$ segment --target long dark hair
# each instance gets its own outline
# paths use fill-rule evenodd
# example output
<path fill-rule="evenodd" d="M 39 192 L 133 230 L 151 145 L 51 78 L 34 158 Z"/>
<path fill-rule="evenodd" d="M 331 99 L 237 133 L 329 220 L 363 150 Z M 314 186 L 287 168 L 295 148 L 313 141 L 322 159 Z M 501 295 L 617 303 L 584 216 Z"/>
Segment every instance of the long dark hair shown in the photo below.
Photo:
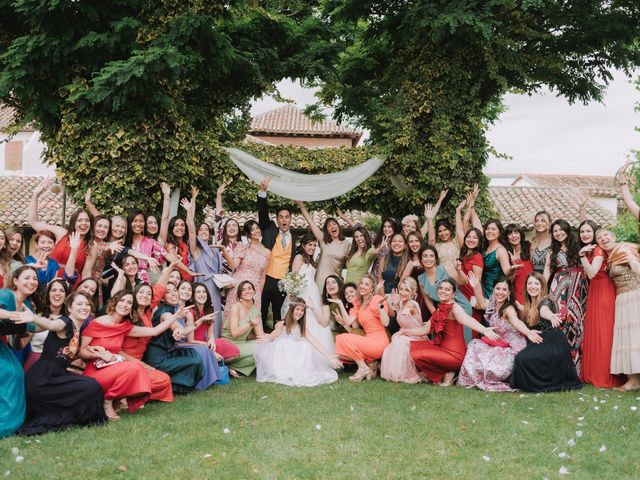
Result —
<path fill-rule="evenodd" d="M 96 313 L 102 305 L 99 305 L 99 290 L 102 286 L 92 277 L 87 277 L 78 283 L 73 290 L 74 292 L 77 291 L 80 286 L 89 281 L 93 281 L 97 286 L 95 294 L 93 295 L 91 305 L 92 309 L 92 313 Z"/>
<path fill-rule="evenodd" d="M 194 282 L 192 285 L 192 296 L 191 300 L 186 305 L 195 305 L 194 311 L 198 310 L 198 307 L 195 302 L 196 288 L 203 287 L 206 293 L 206 299 L 203 308 L 202 312 L 198 312 L 199 314 L 206 315 L 213 313 L 214 311 L 212 304 L 211 297 L 209 291 L 207 287 L 204 283 Z"/>
<path fill-rule="evenodd" d="M 598 224 L 597 225 L 595 221 L 588 219 L 580 223 L 580 224 L 578 228 L 578 237 L 580 244 L 581 248 L 587 245 L 594 245 L 596 244 L 595 237 L 596 231 L 600 228 Z M 581 227 L 586 224 L 591 227 L 593 233 L 593 237 L 592 241 L 588 244 L 584 244 L 581 239 L 579 234 Z"/>
<path fill-rule="evenodd" d="M 323 286 L 322 297 L 322 301 L 324 305 L 331 305 L 328 301 L 329 297 L 327 290 L 327 286 L 326 284 L 328 279 L 333 279 L 337 281 L 338 287 L 338 296 L 340 297 L 342 291 L 343 281 L 342 277 L 335 275 L 330 275 L 325 278 L 325 281 Z"/>
<path fill-rule="evenodd" d="M 404 236 L 402 233 L 395 233 L 391 238 L 390 246 L 396 236 L 400 236 L 403 240 L 405 244 L 405 247 L 403 251 L 400 255 L 401 259 L 396 269 L 394 277 L 399 279 L 403 273 L 408 263 L 410 258 L 408 250 L 409 250 L 406 238 Z M 380 263 L 380 267 L 381 271 L 385 271 L 391 259 L 394 255 L 390 247 L 388 252 L 382 259 Z"/>
<path fill-rule="evenodd" d="M 239 224 L 237 220 L 230 218 L 224 224 L 222 234 L 222 243 L 224 246 L 228 246 L 230 241 L 227 231 L 227 227 L 230 221 L 231 222 L 235 222 L 238 228 L 238 232 L 236 241 L 242 242 L 241 241 L 241 235 L 242 231 Z"/>
<path fill-rule="evenodd" d="M 550 258 L 551 262 L 551 270 L 554 274 L 558 266 L 558 255 L 561 250 L 562 244 L 556 240 L 553 235 L 553 230 L 557 224 L 566 234 L 567 236 L 565 243 L 567 251 L 566 253 L 569 266 L 575 266 L 580 264 L 578 253 L 580 248 L 579 243 L 572 231 L 570 224 L 566 220 L 558 219 L 551 224 L 551 234 L 552 238 L 551 245 L 551 254 Z"/>
<path fill-rule="evenodd" d="M 466 233 L 464 237 L 463 244 L 460 250 L 460 258 L 461 260 L 472 256 L 477 253 L 482 253 L 483 246 L 485 241 L 484 236 L 481 230 L 477 228 L 470 228 Z M 478 240 L 477 246 L 473 249 L 467 248 L 466 241 L 470 233 L 475 233 Z"/>
<path fill-rule="evenodd" d="M 70 218 L 66 228 L 69 233 L 74 232 L 77 220 L 81 213 L 85 213 L 89 217 L 90 225 L 87 233 L 84 238 L 85 245 L 88 245 L 92 237 L 94 222 L 93 216 L 87 211 L 81 208 L 77 208 L 73 213 Z"/>
<path fill-rule="evenodd" d="M 367 229 L 363 225 L 359 225 L 353 228 L 353 240 L 351 244 L 350 250 L 347 257 L 347 263 L 355 255 L 356 255 L 359 249 L 355 240 L 355 233 L 358 232 L 362 234 L 364 238 L 365 242 L 365 250 L 363 255 L 370 249 L 372 244 L 370 235 Z"/>
<path fill-rule="evenodd" d="M 247 242 L 251 243 L 251 231 L 254 225 L 259 226 L 257 227 L 261 230 L 259 223 L 253 220 L 249 220 L 243 224 L 243 232 L 247 238 Z"/>
<path fill-rule="evenodd" d="M 137 325 L 144 326 L 144 323 L 140 315 L 138 310 L 139 306 L 137 299 L 137 295 L 139 291 L 143 288 L 148 288 L 152 291 L 151 295 L 153 296 L 153 289 L 149 283 L 144 282 L 136 285 L 133 291 L 133 304 L 131 318 L 131 323 Z M 151 315 L 151 305 L 145 307 L 145 313 L 147 312 Z"/>
<path fill-rule="evenodd" d="M 531 245 L 529 241 L 525 237 L 525 233 L 523 228 L 513 223 L 506 225 L 505 232 L 505 236 L 507 239 L 507 250 L 512 253 L 515 253 L 515 249 L 508 240 L 508 236 L 512 233 L 515 232 L 519 233 L 520 237 L 520 258 L 523 260 L 530 260 L 530 249 Z"/>
<path fill-rule="evenodd" d="M 356 291 L 356 295 L 358 289 L 356 284 L 352 282 L 348 282 L 343 284 L 340 290 L 340 297 L 343 302 L 345 309 L 348 313 L 353 308 L 354 304 L 350 302 L 347 301 L 345 297 L 345 290 L 350 287 L 355 289 Z"/>
<path fill-rule="evenodd" d="M 127 317 L 124 317 L 125 320 L 131 321 L 132 314 L 134 310 L 133 309 L 133 305 L 135 305 L 135 297 L 132 292 L 128 291 L 121 290 L 121 291 L 115 293 L 108 302 L 106 310 L 109 315 L 112 315 L 115 311 L 116 305 L 124 296 L 129 295 L 133 296 L 132 308 L 131 311 Z"/>
<path fill-rule="evenodd" d="M 385 223 L 389 223 L 393 231 L 392 236 L 400 231 L 400 228 L 396 219 L 392 217 L 387 217 L 382 221 L 373 243 L 373 246 L 377 248 L 380 246 L 384 237 L 384 233 L 383 232 Z"/>
<path fill-rule="evenodd" d="M 311 234 L 307 233 L 302 236 L 299 241 L 299 246 L 297 250 L 299 255 L 301 255 L 305 264 L 311 264 L 314 268 L 316 265 L 316 263 L 311 255 L 308 255 L 305 251 L 304 247 L 308 244 L 312 242 L 317 242 L 316 238 Z"/>
<path fill-rule="evenodd" d="M 236 292 L 236 297 L 239 302 L 240 300 L 242 291 L 245 285 L 247 284 L 251 285 L 255 293 L 255 286 L 252 282 L 248 280 L 243 280 L 238 286 Z M 255 303 L 255 299 L 253 299 L 253 303 Z"/>
<path fill-rule="evenodd" d="M 177 239 L 173 233 L 174 227 L 178 220 L 182 220 L 185 224 L 185 232 L 181 239 L 182 242 L 188 243 L 189 238 L 187 225 L 186 224 L 186 220 L 180 216 L 176 215 L 170 219 L 168 228 L 167 241 L 166 243 L 174 245 L 178 248 L 180 244 L 180 240 Z"/>
<path fill-rule="evenodd" d="M 57 278 L 52 280 L 48 283 L 43 297 L 41 301 L 42 307 L 42 315 L 48 318 L 51 314 L 50 292 L 52 288 L 55 284 L 59 284 L 63 287 L 65 294 L 65 300 L 61 307 L 61 314 L 66 314 L 66 301 L 72 291 L 68 283 L 60 278 Z M 89 299 L 91 304 L 93 302 Z"/>
<path fill-rule="evenodd" d="M 504 276 L 500 276 L 494 284 L 494 289 L 497 284 L 502 283 L 506 283 L 509 289 L 509 295 L 502 306 L 500 308 L 498 312 L 499 317 L 501 318 L 508 307 L 513 307 L 517 312 L 515 296 L 515 291 L 512 283 Z"/>
<path fill-rule="evenodd" d="M 499 220 L 495 218 L 491 218 L 485 223 L 484 228 L 485 233 L 487 228 L 491 223 L 495 224 L 499 231 L 498 241 L 500 245 L 506 248 L 508 247 L 508 243 L 505 236 L 505 230 L 502 224 Z M 483 249 L 486 251 L 487 247 L 488 249 L 489 242 L 486 238 L 486 233 L 484 236 L 484 245 Z"/>
<path fill-rule="evenodd" d="M 132 223 L 135 218 L 140 214 L 143 218 L 143 228 L 142 235 L 145 236 L 146 234 L 146 223 L 147 217 L 146 213 L 141 210 L 137 210 L 130 213 L 127 217 L 127 231 L 124 244 L 131 247 L 133 239 L 133 234 Z"/>

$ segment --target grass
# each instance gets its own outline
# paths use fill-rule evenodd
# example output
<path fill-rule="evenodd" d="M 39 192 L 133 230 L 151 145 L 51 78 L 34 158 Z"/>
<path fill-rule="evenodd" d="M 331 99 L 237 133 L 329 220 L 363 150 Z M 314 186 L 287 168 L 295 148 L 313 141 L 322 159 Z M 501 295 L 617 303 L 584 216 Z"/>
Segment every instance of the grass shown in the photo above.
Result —
<path fill-rule="evenodd" d="M 231 381 L 230 385 L 179 397 L 174 404 L 148 404 L 145 409 L 107 426 L 71 429 L 38 437 L 12 437 L 0 441 L 0 479 L 126 479 L 298 479 L 328 478 L 345 479 L 486 478 L 526 479 L 561 478 L 639 478 L 640 412 L 640 393 L 625 394 L 586 387 L 581 391 L 539 395 L 515 393 L 486 393 L 481 391 L 423 385 L 393 384 L 379 380 L 353 385 L 343 373 L 337 384 L 306 389 L 256 383 L 254 378 Z M 10 448 L 18 447 L 25 461 L 16 464 Z M 569 475 L 558 474 L 561 467 L 569 469 Z M 573 448 L 566 443 L 572 438 L 577 440 Z"/>

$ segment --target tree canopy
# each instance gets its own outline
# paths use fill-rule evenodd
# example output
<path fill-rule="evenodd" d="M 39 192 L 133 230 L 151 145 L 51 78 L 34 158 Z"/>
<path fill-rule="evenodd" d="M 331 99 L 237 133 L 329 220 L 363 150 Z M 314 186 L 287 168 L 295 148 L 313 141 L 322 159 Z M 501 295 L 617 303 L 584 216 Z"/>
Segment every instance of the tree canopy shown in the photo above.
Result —
<path fill-rule="evenodd" d="M 371 142 L 389 160 L 362 189 L 341 199 L 341 204 L 378 212 L 417 212 L 424 201 L 434 201 L 440 188 L 452 187 L 456 204 L 475 182 L 487 186 L 482 170 L 490 150 L 485 132 L 501 111 L 501 98 L 506 91 L 534 92 L 545 85 L 572 101 L 600 100 L 614 68 L 629 72 L 640 63 L 638 43 L 640 4 L 633 0 L 600 1 L 500 0 L 376 1 L 334 0 L 298 1 L 237 1 L 115 0 L 111 2 L 48 0 L 0 0 L 0 101 L 16 108 L 20 122 L 34 122 L 48 144 L 47 161 L 55 162 L 66 185 L 77 195 L 90 184 L 96 187 L 96 202 L 105 206 L 117 198 L 122 208 L 154 206 L 159 199 L 157 185 L 162 179 L 179 188 L 195 183 L 208 201 L 224 175 L 236 176 L 218 145 L 239 139 L 247 122 L 249 101 L 273 90 L 275 83 L 287 76 L 321 88 L 320 101 L 335 108 L 337 119 L 349 120 L 371 131 Z M 343 149 L 317 158 L 307 166 L 284 161 L 287 149 L 264 150 L 261 159 L 287 163 L 301 171 L 329 171 L 363 156 Z M 238 208 L 254 208 L 236 199 L 246 199 L 246 184 L 237 181 L 230 191 Z"/>

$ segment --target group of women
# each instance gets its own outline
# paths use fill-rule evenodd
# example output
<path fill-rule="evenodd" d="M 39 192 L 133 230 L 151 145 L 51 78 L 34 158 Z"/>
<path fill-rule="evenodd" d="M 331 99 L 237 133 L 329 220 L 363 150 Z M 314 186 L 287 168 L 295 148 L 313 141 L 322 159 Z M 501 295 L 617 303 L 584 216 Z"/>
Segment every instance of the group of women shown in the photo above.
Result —
<path fill-rule="evenodd" d="M 18 431 L 29 434 L 118 419 L 121 411 L 135 412 L 149 401 L 173 402 L 174 395 L 226 383 L 225 373 L 248 376 L 257 368 L 257 381 L 308 387 L 338 380 L 336 371 L 348 365 L 355 370 L 348 378 L 355 382 L 381 377 L 389 381 L 475 387 L 489 391 L 523 390 L 537 392 L 574 389 L 587 382 L 599 388 L 640 389 L 640 256 L 636 245 L 616 242 L 613 233 L 584 218 L 575 234 L 566 219 L 552 219 L 544 210 L 535 214 L 533 241 L 528 241 L 521 226 L 490 219 L 482 224 L 474 208 L 478 191 L 477 187 L 455 208 L 455 224 L 437 216 L 449 194 L 444 190 L 434 205 L 426 205 L 423 225 L 414 214 L 401 219 L 384 218 L 376 235 L 339 212 L 353 232 L 349 240 L 337 219 L 330 216 L 321 227 L 316 225 L 303 202 L 297 204 L 310 226 L 310 233 L 300 236 L 289 268 L 303 280 L 299 291 L 290 292 L 271 325 L 260 308 L 265 279 L 272 275 L 274 258 L 287 249 L 289 208 L 278 210 L 278 241 L 265 247 L 259 222 L 249 221 L 242 226 L 226 216 L 222 203 L 225 185 L 218 189 L 214 225 L 195 224 L 197 189 L 181 202 L 183 215 L 169 218 L 170 187 L 163 183 L 163 209 L 160 217 L 134 211 L 127 217 L 103 217 L 86 194 L 86 208 L 73 213 L 67 228 L 45 224 L 38 219 L 38 198 L 48 186 L 45 181 L 33 193 L 28 219 L 36 233 L 36 252 L 23 259 L 20 231 L 0 231 L 0 335 L 4 336 L 0 346 L 0 437 Z M 636 216 L 640 214 L 622 169 L 617 178 L 627 205 Z M 260 183 L 264 199 L 269 180 Z"/>

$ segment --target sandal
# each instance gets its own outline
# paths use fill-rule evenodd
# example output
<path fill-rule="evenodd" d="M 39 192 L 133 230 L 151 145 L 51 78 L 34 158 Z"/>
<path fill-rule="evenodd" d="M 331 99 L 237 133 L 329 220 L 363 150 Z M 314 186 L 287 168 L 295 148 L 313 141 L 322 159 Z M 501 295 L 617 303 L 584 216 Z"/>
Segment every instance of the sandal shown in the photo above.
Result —
<path fill-rule="evenodd" d="M 443 379 L 439 385 L 439 386 L 446 387 L 452 386 L 456 381 L 459 375 L 455 372 L 448 372 Z M 445 378 L 450 374 L 451 374 L 449 378 L 445 380 Z"/>
<path fill-rule="evenodd" d="M 379 368 L 379 362 L 377 361 L 373 361 L 369 363 L 366 363 L 370 370 L 369 374 L 367 376 L 367 380 L 371 380 L 376 378 L 378 376 Z"/>
<path fill-rule="evenodd" d="M 358 369 L 355 374 L 349 377 L 349 380 L 353 382 L 359 382 L 365 379 L 368 379 L 371 374 L 371 369 L 367 367 L 366 369 Z"/>
<path fill-rule="evenodd" d="M 235 370 L 231 368 L 229 368 L 229 375 L 234 378 L 240 378 L 240 374 Z"/>

